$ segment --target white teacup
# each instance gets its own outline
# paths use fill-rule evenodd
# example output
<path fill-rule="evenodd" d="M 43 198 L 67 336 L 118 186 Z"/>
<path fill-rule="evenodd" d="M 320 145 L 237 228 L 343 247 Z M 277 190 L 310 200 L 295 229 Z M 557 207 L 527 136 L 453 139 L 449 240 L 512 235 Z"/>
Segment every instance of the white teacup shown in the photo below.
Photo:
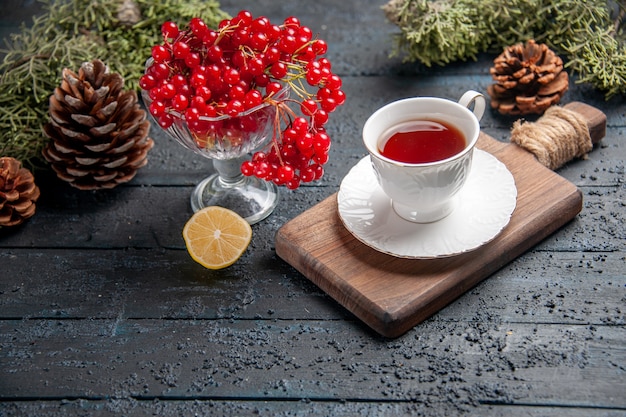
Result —
<path fill-rule="evenodd" d="M 382 189 L 391 199 L 393 208 L 400 217 L 412 222 L 425 223 L 437 221 L 447 216 L 453 211 L 455 203 L 454 198 L 463 186 L 470 172 L 474 149 L 480 133 L 479 121 L 484 113 L 486 103 L 483 94 L 470 90 L 463 94 L 458 102 L 432 97 L 420 97 L 404 99 L 393 102 L 379 109 L 368 118 L 363 129 L 363 141 L 370 155 L 375 174 Z M 416 120 L 431 120 L 440 121 L 459 130 L 465 139 L 465 147 L 459 152 L 445 159 L 423 163 L 412 163 L 400 162 L 382 155 L 380 148 L 381 144 L 395 127 Z M 468 109 L 473 102 L 473 110 Z"/>

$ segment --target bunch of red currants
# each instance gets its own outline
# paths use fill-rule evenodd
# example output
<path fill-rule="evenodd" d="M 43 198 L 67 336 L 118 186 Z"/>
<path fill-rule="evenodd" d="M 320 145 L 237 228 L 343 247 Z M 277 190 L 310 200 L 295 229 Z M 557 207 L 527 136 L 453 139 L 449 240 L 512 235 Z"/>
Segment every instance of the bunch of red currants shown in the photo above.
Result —
<path fill-rule="evenodd" d="M 298 188 L 300 184 L 321 178 L 324 172 L 323 165 L 327 162 L 331 140 L 325 129 L 330 113 L 346 101 L 341 78 L 331 70 L 331 62 L 322 56 L 327 52 L 327 42 L 314 36 L 310 28 L 302 25 L 296 17 L 287 17 L 280 26 L 273 24 L 265 17 L 254 18 L 250 12 L 243 10 L 231 19 L 223 20 L 216 29 L 209 28 L 201 18 L 193 18 L 186 28 L 180 28 L 173 22 L 165 22 L 162 26 L 163 43 L 152 47 L 152 61 L 140 80 L 140 86 L 150 97 L 149 111 L 165 130 L 178 121 L 183 120 L 196 137 L 197 144 L 206 143 L 207 126 L 211 119 L 224 115 L 234 117 L 264 104 L 275 106 L 277 110 L 273 137 L 268 148 L 256 153 L 240 167 L 244 175 L 258 177 L 292 189 Z M 285 100 L 279 94 L 286 86 L 293 94 Z"/>

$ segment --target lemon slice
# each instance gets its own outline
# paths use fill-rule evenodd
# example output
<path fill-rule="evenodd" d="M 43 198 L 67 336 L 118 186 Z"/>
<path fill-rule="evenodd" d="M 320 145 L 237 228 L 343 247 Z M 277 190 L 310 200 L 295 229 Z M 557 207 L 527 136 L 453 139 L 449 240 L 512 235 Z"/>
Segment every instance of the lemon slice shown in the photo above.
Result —
<path fill-rule="evenodd" d="M 248 222 L 232 210 L 216 206 L 210 206 L 197 211 L 186 223 L 182 232 L 188 252 L 195 261 L 209 269 L 222 269 L 235 263 L 241 256 L 249 245 L 252 235 L 252 230 Z"/>

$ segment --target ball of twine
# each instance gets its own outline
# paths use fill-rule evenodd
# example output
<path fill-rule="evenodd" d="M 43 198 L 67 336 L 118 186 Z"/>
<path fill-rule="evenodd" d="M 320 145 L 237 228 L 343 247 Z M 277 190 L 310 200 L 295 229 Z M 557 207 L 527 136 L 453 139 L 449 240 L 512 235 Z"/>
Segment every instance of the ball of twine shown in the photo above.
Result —
<path fill-rule="evenodd" d="M 511 134 L 511 142 L 516 144 L 533 153 L 541 164 L 553 170 L 559 168 L 574 158 L 586 158 L 588 152 L 592 150 L 593 146 L 588 127 L 587 120 L 579 113 L 557 106 L 553 106 L 548 109 L 540 119 L 535 122 L 523 122 L 519 120 L 514 123 Z"/>

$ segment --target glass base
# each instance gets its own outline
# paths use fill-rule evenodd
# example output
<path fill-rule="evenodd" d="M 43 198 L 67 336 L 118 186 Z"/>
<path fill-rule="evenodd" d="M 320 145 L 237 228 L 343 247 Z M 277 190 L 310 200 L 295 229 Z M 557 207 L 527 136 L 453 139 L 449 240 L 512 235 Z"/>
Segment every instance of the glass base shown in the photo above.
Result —
<path fill-rule="evenodd" d="M 261 180 L 255 177 L 246 177 L 242 175 L 235 181 L 226 181 L 218 174 L 213 174 L 199 183 L 191 194 L 191 206 L 194 212 L 208 206 L 220 206 L 234 211 L 252 225 L 264 219 L 270 215 L 278 203 L 278 188 L 274 183 Z"/>

